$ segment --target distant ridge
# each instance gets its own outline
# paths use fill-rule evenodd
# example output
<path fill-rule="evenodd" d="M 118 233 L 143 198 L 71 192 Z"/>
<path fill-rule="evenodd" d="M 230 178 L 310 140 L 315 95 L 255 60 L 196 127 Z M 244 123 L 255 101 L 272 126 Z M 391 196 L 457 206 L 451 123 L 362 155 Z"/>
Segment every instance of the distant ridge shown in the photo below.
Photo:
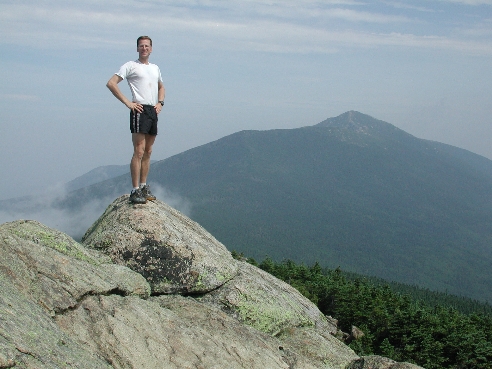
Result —
<path fill-rule="evenodd" d="M 308 263 L 318 262 L 327 267 L 340 267 L 344 270 L 470 297 L 482 301 L 492 301 L 492 161 L 462 149 L 436 142 L 419 139 L 390 124 L 355 111 L 351 111 L 312 126 L 264 131 L 242 131 L 152 164 L 152 182 L 188 200 L 192 205 L 191 217 L 203 226 L 230 249 L 261 260 L 267 255 L 276 260 L 288 259 Z M 96 196 L 102 198 L 110 194 L 128 192 L 128 178 L 118 177 L 74 192 L 61 206 L 75 209 Z"/>
<path fill-rule="evenodd" d="M 113 178 L 126 173 L 129 173 L 129 164 L 127 165 L 113 165 L 101 166 L 94 169 L 70 181 L 66 184 L 66 188 L 68 191 L 72 191 L 86 187 L 96 183 L 101 182 L 108 179 Z"/>

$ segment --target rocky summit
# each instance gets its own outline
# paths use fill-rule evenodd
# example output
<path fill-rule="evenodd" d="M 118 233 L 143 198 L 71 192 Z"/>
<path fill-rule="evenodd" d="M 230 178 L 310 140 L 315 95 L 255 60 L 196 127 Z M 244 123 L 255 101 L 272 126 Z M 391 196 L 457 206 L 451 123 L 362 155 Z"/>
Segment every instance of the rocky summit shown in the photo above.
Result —
<path fill-rule="evenodd" d="M 412 369 L 420 367 L 376 356 L 359 357 L 337 337 L 341 335 L 333 319 L 327 318 L 307 299 L 295 289 L 252 265 L 233 259 L 229 251 L 202 227 L 163 202 L 156 201 L 141 205 L 130 205 L 127 194 L 115 200 L 85 234 L 80 244 L 67 235 L 35 221 L 20 220 L 0 225 L 0 368 L 19 368 L 46 369 L 50 368 L 221 369 L 332 368 L 343 369 Z"/>

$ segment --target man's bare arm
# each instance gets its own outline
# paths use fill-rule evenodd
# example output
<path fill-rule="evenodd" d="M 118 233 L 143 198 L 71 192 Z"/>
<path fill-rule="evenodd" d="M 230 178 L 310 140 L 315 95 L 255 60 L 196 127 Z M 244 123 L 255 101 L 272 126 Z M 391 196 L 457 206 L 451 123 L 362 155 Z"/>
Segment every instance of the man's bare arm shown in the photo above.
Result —
<path fill-rule="evenodd" d="M 158 101 L 164 101 L 165 97 L 165 88 L 162 82 L 159 81 L 158 84 Z M 158 115 L 162 109 L 162 105 L 158 102 L 155 106 L 155 108 Z"/>
<path fill-rule="evenodd" d="M 115 74 L 110 79 L 107 83 L 106 85 L 115 97 L 131 110 L 136 111 L 140 113 L 144 110 L 143 109 L 142 105 L 134 102 L 132 102 L 126 98 L 126 97 L 121 91 L 118 86 L 118 83 L 122 81 L 123 79 L 119 76 Z"/>

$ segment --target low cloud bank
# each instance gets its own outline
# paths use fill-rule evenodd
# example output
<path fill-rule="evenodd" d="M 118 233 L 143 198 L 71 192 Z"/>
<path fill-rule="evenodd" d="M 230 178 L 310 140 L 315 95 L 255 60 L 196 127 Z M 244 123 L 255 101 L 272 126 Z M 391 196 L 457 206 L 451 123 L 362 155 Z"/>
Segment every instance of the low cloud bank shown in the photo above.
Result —
<path fill-rule="evenodd" d="M 159 185 L 154 183 L 150 183 L 152 191 L 157 198 L 172 207 L 189 217 L 191 217 L 192 210 L 192 206 L 191 202 L 187 199 L 177 194 L 171 192 Z"/>
<path fill-rule="evenodd" d="M 48 191 L 38 195 L 16 200 L 6 200 L 1 202 L 0 215 L 0 224 L 3 223 L 22 219 L 27 220 L 36 220 L 45 225 L 63 232 L 69 235 L 76 240 L 79 241 L 87 230 L 102 214 L 105 210 L 122 193 L 113 193 L 102 198 L 98 198 L 83 204 L 75 210 L 60 208 L 59 204 L 63 202 L 71 194 L 63 187 L 59 187 Z M 190 217 L 192 207 L 190 201 L 176 194 L 174 194 L 162 187 L 156 184 L 152 184 L 152 190 L 158 199 L 166 203 L 186 215 Z"/>

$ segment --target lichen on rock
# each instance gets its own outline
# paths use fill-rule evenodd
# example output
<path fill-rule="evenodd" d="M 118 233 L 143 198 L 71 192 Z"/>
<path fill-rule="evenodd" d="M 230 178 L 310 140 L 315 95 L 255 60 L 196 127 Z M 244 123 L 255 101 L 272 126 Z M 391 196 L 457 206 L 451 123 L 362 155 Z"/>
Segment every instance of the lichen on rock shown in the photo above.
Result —
<path fill-rule="evenodd" d="M 241 321 L 263 332 L 274 335 L 290 327 L 316 327 L 327 332 L 336 332 L 336 327 L 331 324 L 317 308 L 316 306 L 292 287 L 258 268 L 247 263 L 238 261 L 239 269 L 237 276 L 219 288 L 201 297 L 200 301 L 222 308 L 226 312 L 236 317 Z"/>
<path fill-rule="evenodd" d="M 48 311 L 52 314 L 69 309 L 77 305 L 81 298 L 89 294 L 102 294 L 114 291 L 126 295 L 136 295 L 146 298 L 150 293 L 150 287 L 143 277 L 127 268 L 113 264 L 108 257 L 96 251 L 88 249 L 74 240 L 68 235 L 50 228 L 36 221 L 28 221 L 21 220 L 0 225 L 0 241 L 1 245 L 0 260 L 0 269 L 5 277 L 16 285 L 17 289 L 27 298 L 34 298 Z"/>

